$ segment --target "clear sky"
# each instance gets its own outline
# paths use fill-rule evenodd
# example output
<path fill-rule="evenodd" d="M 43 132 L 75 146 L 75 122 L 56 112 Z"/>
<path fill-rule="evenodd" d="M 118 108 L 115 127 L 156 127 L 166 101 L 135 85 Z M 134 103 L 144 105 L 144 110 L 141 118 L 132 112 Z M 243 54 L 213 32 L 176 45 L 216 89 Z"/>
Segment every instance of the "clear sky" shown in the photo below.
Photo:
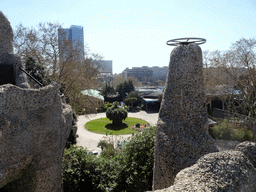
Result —
<path fill-rule="evenodd" d="M 230 48 L 231 44 L 243 37 L 246 38 L 251 38 L 255 37 L 256 29 L 256 0 L 146 0 L 58 0 L 0 0 L 0 9 L 8 18 L 14 28 L 20 23 L 27 27 L 36 26 L 41 22 L 57 22 L 61 24 L 66 28 L 72 25 L 80 25 L 84 27 L 84 40 L 91 51 L 102 55 L 105 60 L 113 60 L 113 73 L 120 73 L 126 68 L 146 66 L 168 66 L 170 54 L 173 47 L 166 45 L 166 42 L 171 39 L 187 37 L 199 37 L 204 38 L 208 41 L 201 46 L 202 50 L 207 50 L 211 51 L 218 50 L 222 51 Z"/>

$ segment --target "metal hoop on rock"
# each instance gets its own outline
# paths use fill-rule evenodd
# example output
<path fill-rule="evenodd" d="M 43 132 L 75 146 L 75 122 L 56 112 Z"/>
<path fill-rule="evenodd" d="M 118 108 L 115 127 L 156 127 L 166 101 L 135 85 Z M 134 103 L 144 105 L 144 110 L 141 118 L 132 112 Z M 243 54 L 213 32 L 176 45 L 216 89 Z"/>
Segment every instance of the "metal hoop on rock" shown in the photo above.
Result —
<path fill-rule="evenodd" d="M 166 44 L 170 46 L 186 45 L 189 44 L 193 43 L 198 45 L 200 44 L 204 44 L 206 41 L 206 39 L 202 38 L 188 37 L 186 38 L 182 38 L 174 39 L 167 41 L 167 43 Z"/>

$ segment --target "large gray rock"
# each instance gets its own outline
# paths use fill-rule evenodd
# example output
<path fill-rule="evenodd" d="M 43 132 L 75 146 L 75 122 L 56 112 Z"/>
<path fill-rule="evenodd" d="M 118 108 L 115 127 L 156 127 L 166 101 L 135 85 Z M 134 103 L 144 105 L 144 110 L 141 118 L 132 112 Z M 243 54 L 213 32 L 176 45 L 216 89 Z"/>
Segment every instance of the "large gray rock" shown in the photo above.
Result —
<path fill-rule="evenodd" d="M 246 142 L 240 143 L 240 144 L 236 146 L 235 150 L 243 152 L 247 157 L 255 168 L 256 168 L 256 143 L 254 142 L 244 141 Z"/>
<path fill-rule="evenodd" d="M 46 87 L 38 89 L 23 89 L 10 84 L 0 86 L 0 141 L 1 145 L 0 152 L 0 186 L 9 191 L 62 191 L 61 185 L 62 181 L 62 157 L 65 145 L 72 126 L 72 111 L 70 106 L 62 104 L 58 87 L 56 83 L 53 83 Z"/>
<path fill-rule="evenodd" d="M 9 54 L 13 53 L 13 31 L 9 21 L 8 20 L 0 10 L 0 12 L 0 45 L 0 56 L 2 55 Z"/>
<path fill-rule="evenodd" d="M 161 104 L 157 126 L 155 142 L 154 157 L 153 190 L 167 188 L 173 184 L 176 174 L 183 169 L 192 165 L 202 156 L 208 153 L 218 151 L 214 141 L 208 133 L 208 126 L 205 102 L 206 101 L 204 91 L 202 61 L 202 52 L 199 46 L 192 44 L 187 45 L 182 45 L 173 49 L 170 59 L 168 77 L 167 76 L 166 86 Z"/>
<path fill-rule="evenodd" d="M 19 56 L 14 54 L 13 53 L 13 31 L 9 21 L 8 20 L 2 12 L 1 10 L 0 13 L 0 72 L 0 82 L 4 82 L 1 78 L 4 78 L 5 73 L 2 71 L 7 70 L 5 71 L 9 73 L 9 69 L 8 71 L 7 68 L 12 68 L 10 70 L 14 72 L 11 74 L 6 75 L 13 76 L 14 82 L 14 84 L 20 87 L 25 88 L 29 88 L 29 84 L 27 83 L 27 79 L 25 75 L 20 69 L 22 66 L 21 60 Z"/>
<path fill-rule="evenodd" d="M 182 192 L 186 191 L 193 192 L 201 191 L 218 192 L 222 191 L 229 192 L 255 192 L 256 186 L 256 170 L 245 155 L 239 151 L 229 150 L 216 153 L 211 153 L 204 156 L 199 159 L 196 164 L 188 168 L 184 169 L 178 173 L 175 179 L 174 185 L 166 189 L 154 191 L 157 192 L 172 192 L 177 191 Z"/>

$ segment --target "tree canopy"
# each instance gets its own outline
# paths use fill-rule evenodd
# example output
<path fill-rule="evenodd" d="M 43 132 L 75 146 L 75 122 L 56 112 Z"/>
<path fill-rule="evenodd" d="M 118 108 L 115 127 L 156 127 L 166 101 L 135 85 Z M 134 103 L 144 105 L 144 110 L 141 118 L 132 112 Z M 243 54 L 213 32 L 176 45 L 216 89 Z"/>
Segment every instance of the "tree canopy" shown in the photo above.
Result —
<path fill-rule="evenodd" d="M 135 88 L 131 80 L 127 81 L 129 82 L 126 81 L 117 85 L 116 91 L 120 94 L 122 98 L 126 98 L 126 97 L 130 92 L 135 90 Z"/>
<path fill-rule="evenodd" d="M 43 67 L 46 75 L 53 81 L 58 82 L 63 92 L 67 97 L 69 102 L 75 110 L 80 108 L 84 108 L 98 105 L 98 101 L 82 94 L 81 91 L 89 89 L 94 89 L 99 86 L 99 82 L 96 77 L 98 73 L 99 63 L 102 57 L 96 54 L 90 53 L 86 47 L 84 55 L 87 57 L 81 59 L 81 51 L 77 42 L 74 46 L 68 39 L 59 39 L 58 37 L 59 29 L 63 27 L 58 23 L 41 23 L 35 28 L 24 27 L 22 24 L 18 25 L 14 31 L 14 49 L 15 53 L 20 55 L 23 60 L 27 58 L 33 58 L 38 65 L 34 67 Z M 68 51 L 66 55 L 60 59 L 60 46 L 65 47 Z"/>
<path fill-rule="evenodd" d="M 225 101 L 228 101 L 227 105 L 230 111 L 235 112 L 240 112 L 240 111 L 244 114 L 252 117 L 256 117 L 256 73 L 255 69 L 256 61 L 256 39 L 254 38 L 249 39 L 241 38 L 241 39 L 232 44 L 231 48 L 224 52 L 217 51 L 211 52 L 206 51 L 203 55 L 204 57 L 204 67 L 206 90 L 207 95 L 216 95 L 229 98 Z"/>

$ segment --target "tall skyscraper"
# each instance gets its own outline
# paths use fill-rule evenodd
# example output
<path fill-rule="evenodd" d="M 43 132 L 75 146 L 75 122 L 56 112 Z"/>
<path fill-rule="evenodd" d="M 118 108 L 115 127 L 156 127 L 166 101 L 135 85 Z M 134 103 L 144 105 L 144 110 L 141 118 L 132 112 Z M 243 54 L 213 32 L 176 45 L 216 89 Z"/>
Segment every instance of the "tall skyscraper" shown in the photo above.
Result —
<path fill-rule="evenodd" d="M 61 28 L 58 30 L 59 46 L 60 55 L 60 59 L 67 59 L 68 55 L 75 55 L 72 53 L 72 49 L 78 51 L 79 59 L 83 60 L 84 58 L 84 42 L 83 27 L 81 26 L 75 25 L 71 25 L 71 27 L 69 28 Z M 70 45 L 64 42 L 67 40 L 70 42 Z"/>

